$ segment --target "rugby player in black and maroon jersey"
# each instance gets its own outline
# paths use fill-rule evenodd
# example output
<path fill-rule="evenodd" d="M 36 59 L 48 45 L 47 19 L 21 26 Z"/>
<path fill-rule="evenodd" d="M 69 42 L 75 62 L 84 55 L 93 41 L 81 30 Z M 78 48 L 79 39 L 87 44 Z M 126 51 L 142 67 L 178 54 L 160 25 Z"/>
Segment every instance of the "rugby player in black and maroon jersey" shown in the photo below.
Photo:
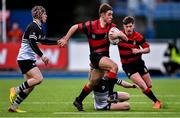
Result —
<path fill-rule="evenodd" d="M 105 72 L 107 72 L 106 77 L 110 80 L 109 83 L 109 92 L 110 98 L 113 91 L 114 84 L 116 83 L 117 79 L 116 79 L 118 71 L 118 67 L 116 63 L 109 58 L 109 51 L 110 43 L 108 39 L 108 33 L 111 27 L 115 27 L 116 25 L 112 23 L 113 13 L 112 8 L 109 4 L 105 3 L 102 3 L 99 9 L 99 19 L 92 21 L 88 21 L 84 23 L 82 23 L 76 24 L 71 27 L 68 32 L 63 38 L 59 40 L 58 44 L 63 47 L 66 46 L 68 41 L 73 34 L 78 30 L 79 30 L 86 35 L 89 43 L 90 51 L 90 58 L 91 64 L 90 64 L 93 69 L 90 72 L 89 82 L 83 87 L 82 91 L 78 97 L 77 97 L 73 103 L 76 108 L 80 111 L 84 111 L 83 110 L 82 102 L 87 95 L 92 91 L 93 86 L 97 83 L 98 79 L 103 77 Z M 128 40 L 126 36 L 121 32 L 120 34 L 119 34 L 122 39 L 127 40 Z M 113 99 L 109 99 L 112 101 Z"/>
<path fill-rule="evenodd" d="M 135 31 L 134 32 L 135 25 L 135 21 L 133 17 L 129 16 L 128 16 L 123 19 L 123 24 L 124 32 L 128 38 L 128 41 L 126 42 L 122 42 L 118 44 L 119 52 L 121 60 L 123 70 L 124 70 L 126 74 L 134 83 L 138 85 L 144 94 L 151 99 L 154 103 L 154 104 L 153 108 L 158 109 L 162 108 L 161 107 L 161 102 L 157 99 L 153 93 L 150 88 L 152 87 L 151 78 L 147 68 L 145 65 L 144 61 L 142 59 L 142 54 L 145 54 L 150 52 L 150 48 L 149 45 L 141 34 Z"/>

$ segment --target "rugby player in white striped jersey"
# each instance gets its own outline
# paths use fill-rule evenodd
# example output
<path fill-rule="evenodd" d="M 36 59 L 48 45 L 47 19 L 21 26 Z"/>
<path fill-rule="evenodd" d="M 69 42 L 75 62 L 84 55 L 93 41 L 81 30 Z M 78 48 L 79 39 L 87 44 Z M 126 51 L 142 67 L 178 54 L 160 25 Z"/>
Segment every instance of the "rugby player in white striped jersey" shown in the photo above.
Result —
<path fill-rule="evenodd" d="M 45 64 L 46 66 L 50 60 L 42 53 L 37 44 L 39 43 L 47 45 L 57 45 L 57 42 L 58 41 L 45 39 L 45 37 L 42 28 L 42 24 L 45 23 L 46 23 L 47 17 L 46 11 L 44 7 L 40 6 L 34 6 L 31 11 L 32 13 L 33 21 L 27 27 L 23 35 L 22 40 L 21 47 L 17 58 L 18 64 L 22 73 L 24 77 L 25 80 L 26 81 L 19 85 L 20 86 L 10 88 L 10 95 L 9 97 L 11 105 L 8 110 L 10 112 L 26 112 L 18 108 L 19 106 L 32 91 L 36 85 L 40 84 L 43 80 L 43 77 L 41 72 L 35 63 L 36 61 L 35 55 L 37 54 Z"/>

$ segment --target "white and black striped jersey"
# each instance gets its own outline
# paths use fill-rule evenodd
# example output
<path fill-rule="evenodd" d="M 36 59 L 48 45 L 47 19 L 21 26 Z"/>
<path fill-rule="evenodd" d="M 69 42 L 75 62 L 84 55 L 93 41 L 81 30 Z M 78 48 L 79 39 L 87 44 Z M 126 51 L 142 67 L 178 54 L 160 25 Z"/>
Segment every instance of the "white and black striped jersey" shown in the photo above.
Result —
<path fill-rule="evenodd" d="M 23 35 L 21 46 L 17 59 L 18 60 L 36 60 L 35 58 L 35 54 L 36 54 L 41 57 L 43 54 L 37 45 L 38 41 L 39 42 L 46 45 L 53 45 L 57 44 L 57 41 L 56 41 L 45 39 L 45 35 L 43 33 L 42 27 L 38 25 L 39 24 L 35 21 L 34 21 L 28 25 Z"/>
<path fill-rule="evenodd" d="M 101 79 L 99 83 L 95 88 L 94 86 L 93 92 L 94 96 L 93 94 L 94 100 L 94 108 L 97 109 L 102 109 L 108 105 L 109 103 L 107 101 L 109 93 L 108 88 L 109 90 L 108 85 L 108 80 L 102 79 Z"/>

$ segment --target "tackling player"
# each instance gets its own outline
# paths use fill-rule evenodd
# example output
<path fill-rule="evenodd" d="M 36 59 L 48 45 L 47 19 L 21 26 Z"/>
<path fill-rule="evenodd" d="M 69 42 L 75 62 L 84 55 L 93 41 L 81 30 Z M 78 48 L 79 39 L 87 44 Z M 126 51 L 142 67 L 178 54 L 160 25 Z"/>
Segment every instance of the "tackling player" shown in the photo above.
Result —
<path fill-rule="evenodd" d="M 108 80 L 104 78 L 102 79 L 100 79 L 98 84 L 93 88 L 94 105 L 94 108 L 97 110 L 129 110 L 130 108 L 130 104 L 128 102 L 124 102 L 130 99 L 130 95 L 128 93 L 124 92 L 113 92 L 113 95 L 116 101 L 116 103 L 114 103 L 108 102 Z M 125 88 L 136 88 L 136 85 L 134 84 L 132 84 L 123 80 L 118 79 L 118 82 L 117 80 L 116 84 Z"/>
<path fill-rule="evenodd" d="M 109 79 L 109 94 L 111 95 L 113 92 L 113 87 L 117 80 L 116 79 L 118 71 L 118 67 L 116 63 L 112 60 L 109 57 L 109 49 L 110 43 L 108 39 L 108 33 L 110 29 L 110 28 L 115 26 L 115 24 L 111 23 L 113 18 L 113 13 L 112 8 L 109 4 L 105 3 L 104 3 L 100 5 L 99 10 L 99 19 L 91 21 L 86 21 L 88 22 L 76 24 L 72 26 L 64 37 L 58 43 L 59 45 L 63 47 L 67 45 L 68 41 L 74 33 L 78 30 L 79 30 L 86 35 L 89 43 L 90 53 L 90 59 L 91 65 L 92 67 L 97 69 L 93 69 L 93 70 L 90 74 L 90 81 L 85 85 L 80 94 L 75 100 L 73 103 L 76 108 L 80 111 L 82 111 L 83 107 L 82 102 L 87 95 L 91 92 L 93 87 L 97 82 L 98 79 L 104 77 L 104 71 L 107 71 L 108 73 L 106 77 L 107 78 Z M 126 41 L 127 37 L 122 33 L 121 34 L 121 35 Z"/>
<path fill-rule="evenodd" d="M 17 59 L 18 63 L 19 66 L 25 79 L 25 82 L 16 87 L 12 87 L 10 90 L 10 97 L 9 95 L 11 105 L 8 110 L 10 112 L 26 112 L 24 111 L 23 111 L 18 108 L 19 106 L 27 97 L 32 91 L 36 85 L 40 84 L 43 80 L 43 77 L 39 68 L 36 66 L 35 61 L 36 63 L 35 54 L 37 54 L 45 64 L 46 65 L 48 64 L 49 60 L 41 51 L 38 46 L 37 43 L 41 42 L 40 43 L 48 45 L 56 45 L 57 43 L 57 41 L 53 41 L 51 40 L 45 39 L 42 29 L 42 24 L 46 22 L 47 18 L 46 9 L 41 6 L 35 6 L 36 7 L 33 7 L 31 13 L 32 11 L 33 22 L 28 25 L 24 33 L 21 45 Z"/>

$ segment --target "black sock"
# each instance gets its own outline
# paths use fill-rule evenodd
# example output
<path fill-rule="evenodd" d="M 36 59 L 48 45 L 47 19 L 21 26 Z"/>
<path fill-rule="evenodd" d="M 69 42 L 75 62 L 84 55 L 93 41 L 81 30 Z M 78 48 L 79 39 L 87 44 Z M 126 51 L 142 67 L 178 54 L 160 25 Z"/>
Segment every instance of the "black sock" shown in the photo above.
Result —
<path fill-rule="evenodd" d="M 109 95 L 112 95 L 113 93 L 114 85 L 117 81 L 116 77 L 117 79 L 117 73 L 116 73 L 109 71 L 107 74 L 106 78 L 108 79 L 109 91 Z"/>
<path fill-rule="evenodd" d="M 29 95 L 27 94 L 22 91 L 21 91 L 13 103 L 13 105 L 16 109 L 21 103 L 22 102 L 26 99 L 26 97 Z"/>
<path fill-rule="evenodd" d="M 117 81 L 117 79 L 115 78 L 108 78 L 109 91 L 109 95 L 112 95 L 113 93 L 114 86 Z"/>
<path fill-rule="evenodd" d="M 150 89 L 149 88 L 143 93 L 147 96 L 154 102 L 158 101 L 158 100 Z"/>
<path fill-rule="evenodd" d="M 25 90 L 25 89 L 29 88 L 29 86 L 26 80 L 25 82 L 18 86 L 17 88 L 21 91 Z"/>
<path fill-rule="evenodd" d="M 78 101 L 81 102 L 84 100 L 87 95 L 89 95 L 89 94 L 92 90 L 88 87 L 86 86 L 88 85 L 85 85 L 80 94 L 77 98 Z"/>

